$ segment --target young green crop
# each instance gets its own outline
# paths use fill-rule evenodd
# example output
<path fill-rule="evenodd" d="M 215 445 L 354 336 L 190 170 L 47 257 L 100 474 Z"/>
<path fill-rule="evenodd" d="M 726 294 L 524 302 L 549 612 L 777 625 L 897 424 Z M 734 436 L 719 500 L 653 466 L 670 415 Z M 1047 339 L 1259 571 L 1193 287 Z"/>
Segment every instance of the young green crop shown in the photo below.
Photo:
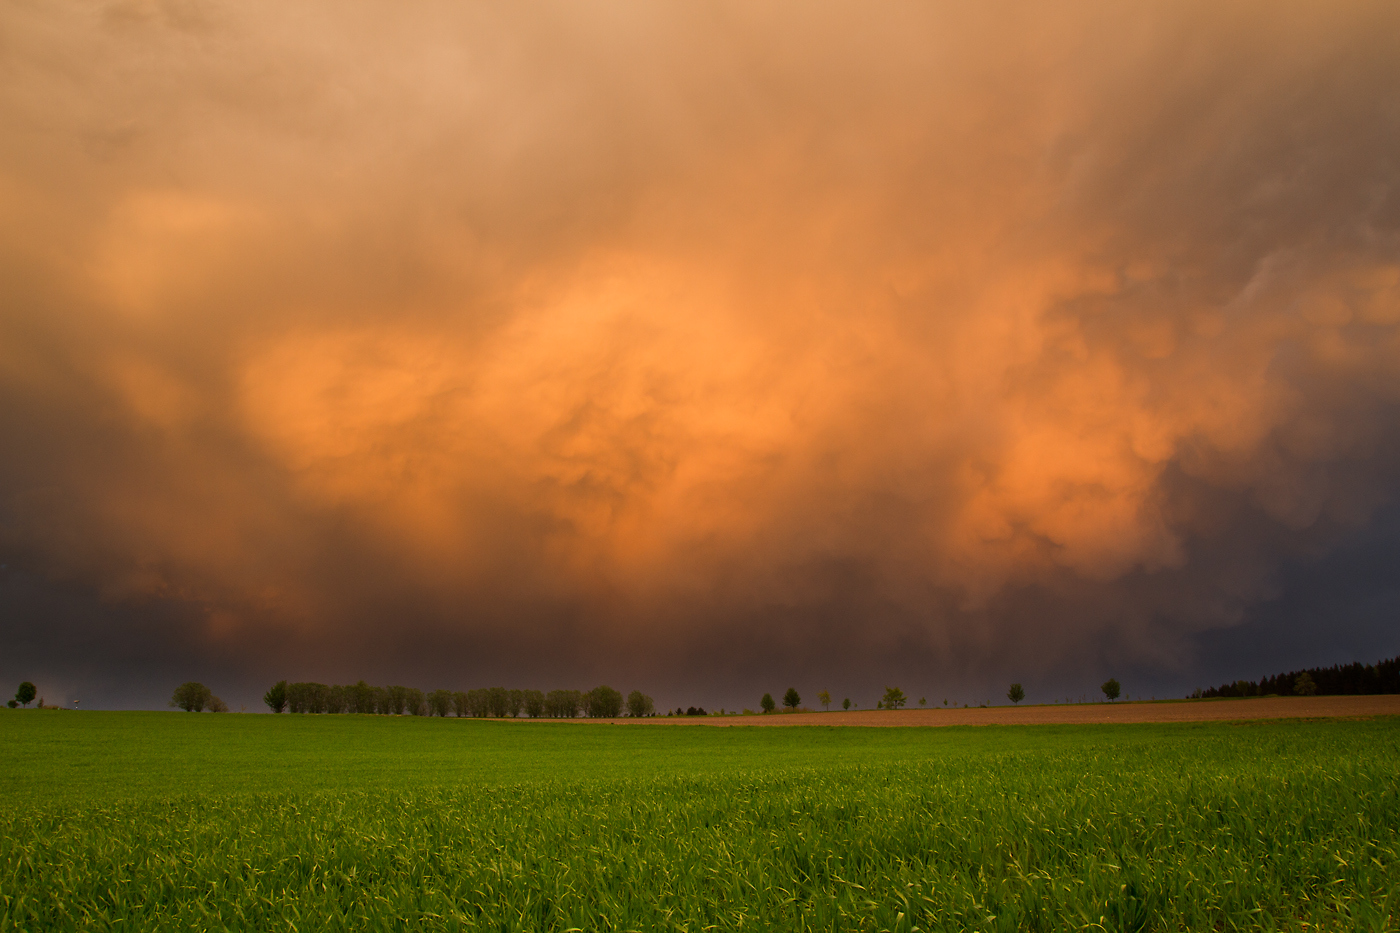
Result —
<path fill-rule="evenodd" d="M 43 746 L 61 759 L 47 775 L 52 800 L 29 794 L 0 806 L 0 929 L 150 929 L 831 930 L 1004 930 L 1393 929 L 1400 825 L 1400 732 L 1393 721 L 1227 725 L 915 730 L 547 725 L 387 721 L 408 728 L 397 738 L 368 719 L 301 718 L 290 728 L 273 717 L 201 717 L 244 721 L 215 727 L 206 740 L 156 719 L 108 714 L 111 725 L 160 737 L 176 771 L 221 761 L 231 770 L 176 792 L 141 777 L 161 742 L 105 752 L 108 786 L 62 777 L 61 767 L 85 758 L 78 722 L 55 715 L 51 742 L 34 719 L 15 730 L 0 716 L 7 749 Z"/>

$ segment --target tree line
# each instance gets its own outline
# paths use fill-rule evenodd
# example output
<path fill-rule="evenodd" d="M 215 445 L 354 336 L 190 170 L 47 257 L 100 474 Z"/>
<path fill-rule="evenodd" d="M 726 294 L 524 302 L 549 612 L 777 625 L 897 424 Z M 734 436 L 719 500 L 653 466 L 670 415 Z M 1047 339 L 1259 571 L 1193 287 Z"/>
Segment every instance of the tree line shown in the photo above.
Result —
<path fill-rule="evenodd" d="M 1371 664 L 1355 663 L 1324 668 L 1318 667 L 1284 673 L 1262 678 L 1258 682 L 1242 680 L 1207 689 L 1194 691 L 1190 698 L 1241 697 L 1272 695 L 1367 695 L 1400 693 L 1400 655 Z"/>
<path fill-rule="evenodd" d="M 312 682 L 277 682 L 263 698 L 271 712 L 319 714 L 353 713 L 385 715 L 448 716 L 482 718 L 619 718 L 625 712 L 634 718 L 656 715 L 653 699 L 635 689 L 626 698 L 611 686 L 601 685 L 587 692 L 576 690 L 523 690 L 498 687 L 456 691 L 441 689 L 426 692 L 416 688 L 400 686 L 372 686 L 362 680 L 352 685 L 328 685 Z"/>

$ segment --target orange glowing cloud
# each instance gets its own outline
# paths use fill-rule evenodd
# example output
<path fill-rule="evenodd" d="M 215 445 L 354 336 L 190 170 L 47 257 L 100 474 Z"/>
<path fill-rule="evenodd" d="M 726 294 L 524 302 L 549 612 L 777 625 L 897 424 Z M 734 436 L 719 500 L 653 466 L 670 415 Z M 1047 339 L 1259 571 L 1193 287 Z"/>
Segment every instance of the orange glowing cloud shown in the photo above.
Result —
<path fill-rule="evenodd" d="M 16 8 L 6 13 L 13 57 L 0 111 L 13 143 L 0 166 L 4 267 L 19 270 L 0 348 L 0 378 L 12 403 L 81 413 L 85 441 L 33 428 L 33 470 L 12 476 L 15 545 L 124 599 L 140 594 L 204 604 L 220 639 L 255 624 L 314 632 L 358 630 L 357 612 L 407 595 L 430 628 L 482 633 L 570 624 L 605 642 L 659 632 L 745 632 L 757 617 L 837 614 L 945 655 L 1011 631 L 1031 656 L 1044 647 L 1012 604 L 1028 591 L 1047 594 L 1065 651 L 1108 630 L 1187 632 L 1236 620 L 1279 560 L 1262 538 L 1251 571 L 1202 568 L 1198 552 L 1251 515 L 1326 542 L 1362 526 L 1395 491 L 1388 408 L 1400 399 L 1400 229 L 1393 157 L 1399 146 L 1391 5 L 1099 5 L 970 10 L 900 3 L 877 11 L 732 5 L 680 11 L 630 4 L 493 9 L 434 4 L 388 13 L 368 5 L 230 7 L 176 1 Z M 1172 580 L 1194 595 L 1175 604 L 1126 594 L 1143 580 Z M 63 490 L 61 507 L 33 492 L 39 473 Z"/>

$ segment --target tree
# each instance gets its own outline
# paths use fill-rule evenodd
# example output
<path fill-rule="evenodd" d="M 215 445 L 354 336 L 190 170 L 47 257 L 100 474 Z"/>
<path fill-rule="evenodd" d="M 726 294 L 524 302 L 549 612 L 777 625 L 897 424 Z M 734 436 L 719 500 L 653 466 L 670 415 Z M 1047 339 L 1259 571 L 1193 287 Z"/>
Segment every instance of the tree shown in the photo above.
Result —
<path fill-rule="evenodd" d="M 623 698 L 620 692 L 606 685 L 601 685 L 586 693 L 585 702 L 588 716 L 592 718 L 616 718 L 620 716 L 623 708 Z"/>
<path fill-rule="evenodd" d="M 390 714 L 399 715 L 405 714 L 407 710 L 407 702 L 408 688 L 401 686 L 388 686 L 386 690 L 388 706 L 387 710 Z"/>
<path fill-rule="evenodd" d="M 817 699 L 819 703 L 823 706 L 824 710 L 829 710 L 829 706 L 832 701 L 830 694 L 826 689 L 819 692 Z"/>
<path fill-rule="evenodd" d="M 433 691 L 428 695 L 427 699 L 431 714 L 441 717 L 446 717 L 451 710 L 453 700 L 451 691 L 444 689 L 438 689 Z"/>
<path fill-rule="evenodd" d="M 188 712 L 199 712 L 209 705 L 213 698 L 211 690 L 200 682 L 186 682 L 175 690 L 169 705 L 173 707 L 178 707 Z"/>
<path fill-rule="evenodd" d="M 633 690 L 627 697 L 626 705 L 631 716 L 639 718 L 651 715 L 654 711 L 654 703 L 651 697 L 643 694 L 638 690 Z"/>
<path fill-rule="evenodd" d="M 1107 699 L 1111 701 L 1115 700 L 1120 696 L 1121 690 L 1121 686 L 1116 679 L 1111 678 L 1101 685 L 1101 689 Z"/>
<path fill-rule="evenodd" d="M 887 687 L 883 700 L 883 705 L 885 709 L 902 709 L 906 702 L 906 698 L 902 690 L 896 687 Z"/>
<path fill-rule="evenodd" d="M 19 685 L 15 698 L 19 705 L 27 707 L 27 705 L 35 699 L 37 692 L 35 685 L 31 682 L 25 681 Z"/>
<path fill-rule="evenodd" d="M 412 715 L 419 716 L 429 715 L 429 709 L 426 698 L 422 691 L 416 688 L 405 688 L 405 701 L 407 712 Z"/>
<path fill-rule="evenodd" d="M 921 708 L 926 706 L 927 703 L 926 698 L 921 696 L 919 700 L 919 704 Z"/>
<path fill-rule="evenodd" d="M 360 680 L 348 689 L 351 697 L 350 712 L 365 714 L 371 714 L 375 712 L 377 706 L 375 692 L 375 688 L 367 684 L 364 680 Z"/>
<path fill-rule="evenodd" d="M 459 718 L 465 717 L 469 715 L 470 709 L 467 692 L 457 691 L 452 694 L 452 704 L 455 715 Z"/>
<path fill-rule="evenodd" d="M 17 708 L 19 705 L 17 701 L 12 698 L 7 702 L 7 706 L 12 709 Z"/>
<path fill-rule="evenodd" d="M 789 687 L 785 693 L 783 698 L 785 706 L 794 711 L 801 705 L 801 698 L 797 691 L 793 687 Z"/>
<path fill-rule="evenodd" d="M 1312 677 L 1306 672 L 1300 674 L 1295 678 L 1293 690 L 1296 695 L 1303 696 L 1310 696 L 1315 695 L 1317 691 L 1317 687 Z"/>
<path fill-rule="evenodd" d="M 507 716 L 510 708 L 510 691 L 502 686 L 488 689 L 488 703 L 490 715 L 495 718 L 503 718 Z"/>
<path fill-rule="evenodd" d="M 277 681 L 270 690 L 263 694 L 263 702 L 267 703 L 267 708 L 276 713 L 280 713 L 287 709 L 287 681 Z"/>
<path fill-rule="evenodd" d="M 844 698 L 842 706 L 844 710 L 849 710 L 851 707 L 851 700 L 848 698 Z"/>
<path fill-rule="evenodd" d="M 216 696 L 211 696 L 208 705 L 209 711 L 213 713 L 228 713 L 228 708 L 225 702 L 220 698 Z"/>
<path fill-rule="evenodd" d="M 776 705 L 771 694 L 766 693 L 761 697 L 760 705 L 764 712 L 765 713 L 772 713 Z"/>
<path fill-rule="evenodd" d="M 1007 696 L 1014 704 L 1017 704 L 1026 697 L 1021 683 L 1013 683 L 1008 691 Z"/>
<path fill-rule="evenodd" d="M 545 696 L 545 714 L 551 718 L 575 718 L 583 704 L 583 695 L 577 690 L 552 690 Z"/>
<path fill-rule="evenodd" d="M 332 714 L 338 714 L 343 713 L 350 708 L 352 700 L 349 687 L 341 685 L 332 685 L 327 688 L 325 696 L 325 712 Z"/>
<path fill-rule="evenodd" d="M 545 696 L 541 691 L 533 689 L 524 690 L 524 707 L 526 715 L 531 718 L 539 718 L 544 714 L 545 708 Z"/>

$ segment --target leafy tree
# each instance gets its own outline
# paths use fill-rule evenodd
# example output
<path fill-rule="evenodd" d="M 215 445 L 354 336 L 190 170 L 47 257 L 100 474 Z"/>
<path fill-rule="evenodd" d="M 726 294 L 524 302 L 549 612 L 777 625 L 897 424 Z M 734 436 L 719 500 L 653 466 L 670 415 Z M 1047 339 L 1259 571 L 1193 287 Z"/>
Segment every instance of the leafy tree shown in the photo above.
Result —
<path fill-rule="evenodd" d="M 469 715 L 478 718 L 483 718 L 488 716 L 490 712 L 490 697 L 489 690 L 482 688 L 467 691 Z"/>
<path fill-rule="evenodd" d="M 801 698 L 797 691 L 793 687 L 789 687 L 784 695 L 784 705 L 790 709 L 795 711 L 801 703 Z"/>
<path fill-rule="evenodd" d="M 592 718 L 616 718 L 620 716 L 623 708 L 623 698 L 620 692 L 606 685 L 601 685 L 588 692 L 585 698 L 585 703 L 588 716 Z"/>
<path fill-rule="evenodd" d="M 211 696 L 208 706 L 209 711 L 215 713 L 228 713 L 228 708 L 225 702 L 220 698 L 216 696 Z"/>
<path fill-rule="evenodd" d="M 1296 695 L 1303 696 L 1311 696 L 1317 694 L 1317 688 L 1316 684 L 1308 672 L 1303 672 L 1294 679 L 1294 686 L 1293 690 Z"/>
<path fill-rule="evenodd" d="M 497 687 L 488 689 L 488 703 L 490 715 L 495 718 L 504 718 L 509 713 L 510 701 L 509 690 L 503 687 Z"/>
<path fill-rule="evenodd" d="M 402 715 L 407 712 L 408 696 L 408 688 L 401 686 L 390 686 L 386 688 L 388 704 L 388 713 L 395 715 Z"/>
<path fill-rule="evenodd" d="M 1115 700 L 1120 696 L 1121 690 L 1121 686 L 1115 678 L 1111 678 L 1101 685 L 1101 689 L 1107 699 L 1111 701 Z"/>
<path fill-rule="evenodd" d="M 362 714 L 371 714 L 375 712 L 376 706 L 375 688 L 369 685 L 362 679 L 348 689 L 350 696 L 350 712 Z"/>
<path fill-rule="evenodd" d="M 539 718 L 544 714 L 545 706 L 545 696 L 541 691 L 533 689 L 524 690 L 524 710 L 527 716 L 531 718 Z"/>
<path fill-rule="evenodd" d="M 848 698 L 844 698 L 842 706 L 844 710 L 849 710 L 851 707 L 851 700 Z"/>
<path fill-rule="evenodd" d="M 288 709 L 294 713 L 326 713 L 330 700 L 331 688 L 323 684 L 312 682 L 289 683 L 287 690 Z"/>
<path fill-rule="evenodd" d="M 819 692 L 817 699 L 819 703 L 823 706 L 824 710 L 829 710 L 829 706 L 832 701 L 829 693 L 826 689 Z"/>
<path fill-rule="evenodd" d="M 338 714 L 345 712 L 350 706 L 350 697 L 349 688 L 342 685 L 332 685 L 326 689 L 325 698 L 325 713 Z"/>
<path fill-rule="evenodd" d="M 19 705 L 17 701 L 12 698 L 7 702 L 7 706 L 12 709 L 17 708 Z"/>
<path fill-rule="evenodd" d="M 896 687 L 887 687 L 882 701 L 884 709 L 898 709 L 903 708 L 906 702 L 906 698 L 902 690 Z"/>
<path fill-rule="evenodd" d="M 517 689 L 512 689 L 508 691 L 508 703 L 507 703 L 509 714 L 512 718 L 518 718 L 523 710 L 524 704 L 524 691 Z"/>
<path fill-rule="evenodd" d="M 919 704 L 921 708 L 926 707 L 927 703 L 926 698 L 921 696 L 919 700 Z"/>
<path fill-rule="evenodd" d="M 452 692 L 445 689 L 438 689 L 433 691 L 428 695 L 427 700 L 431 714 L 446 718 L 452 707 Z"/>
<path fill-rule="evenodd" d="M 19 705 L 26 707 L 31 702 L 35 699 L 37 692 L 35 685 L 32 682 L 24 681 L 19 686 L 15 695 L 15 699 Z"/>
<path fill-rule="evenodd" d="M 552 718 L 575 718 L 583 704 L 583 698 L 581 692 L 574 690 L 552 690 L 545 698 L 546 715 Z"/>
<path fill-rule="evenodd" d="M 452 704 L 455 715 L 460 718 L 468 716 L 470 710 L 468 698 L 468 693 L 461 691 L 457 691 L 452 694 Z"/>
<path fill-rule="evenodd" d="M 760 705 L 764 712 L 765 713 L 772 713 L 776 705 L 771 694 L 766 693 L 761 697 Z"/>
<path fill-rule="evenodd" d="M 1021 683 L 1012 683 L 1008 691 L 1007 696 L 1014 704 L 1017 704 L 1026 697 Z"/>
<path fill-rule="evenodd" d="M 424 693 L 416 688 L 405 688 L 405 706 L 408 713 L 417 716 L 424 716 L 429 715 L 429 707 Z"/>
<path fill-rule="evenodd" d="M 654 703 L 651 697 L 643 694 L 638 690 L 634 690 L 628 695 L 626 703 L 629 714 L 634 717 L 639 718 L 651 715 L 654 711 Z"/>
<path fill-rule="evenodd" d="M 200 712 L 208 706 L 213 698 L 210 689 L 201 683 L 195 682 L 186 682 L 175 690 L 169 705 L 173 707 L 178 707 L 188 712 Z"/>
<path fill-rule="evenodd" d="M 264 696 L 264 702 L 273 713 L 279 714 L 285 711 L 287 706 L 287 682 L 283 680 L 276 683 Z"/>

